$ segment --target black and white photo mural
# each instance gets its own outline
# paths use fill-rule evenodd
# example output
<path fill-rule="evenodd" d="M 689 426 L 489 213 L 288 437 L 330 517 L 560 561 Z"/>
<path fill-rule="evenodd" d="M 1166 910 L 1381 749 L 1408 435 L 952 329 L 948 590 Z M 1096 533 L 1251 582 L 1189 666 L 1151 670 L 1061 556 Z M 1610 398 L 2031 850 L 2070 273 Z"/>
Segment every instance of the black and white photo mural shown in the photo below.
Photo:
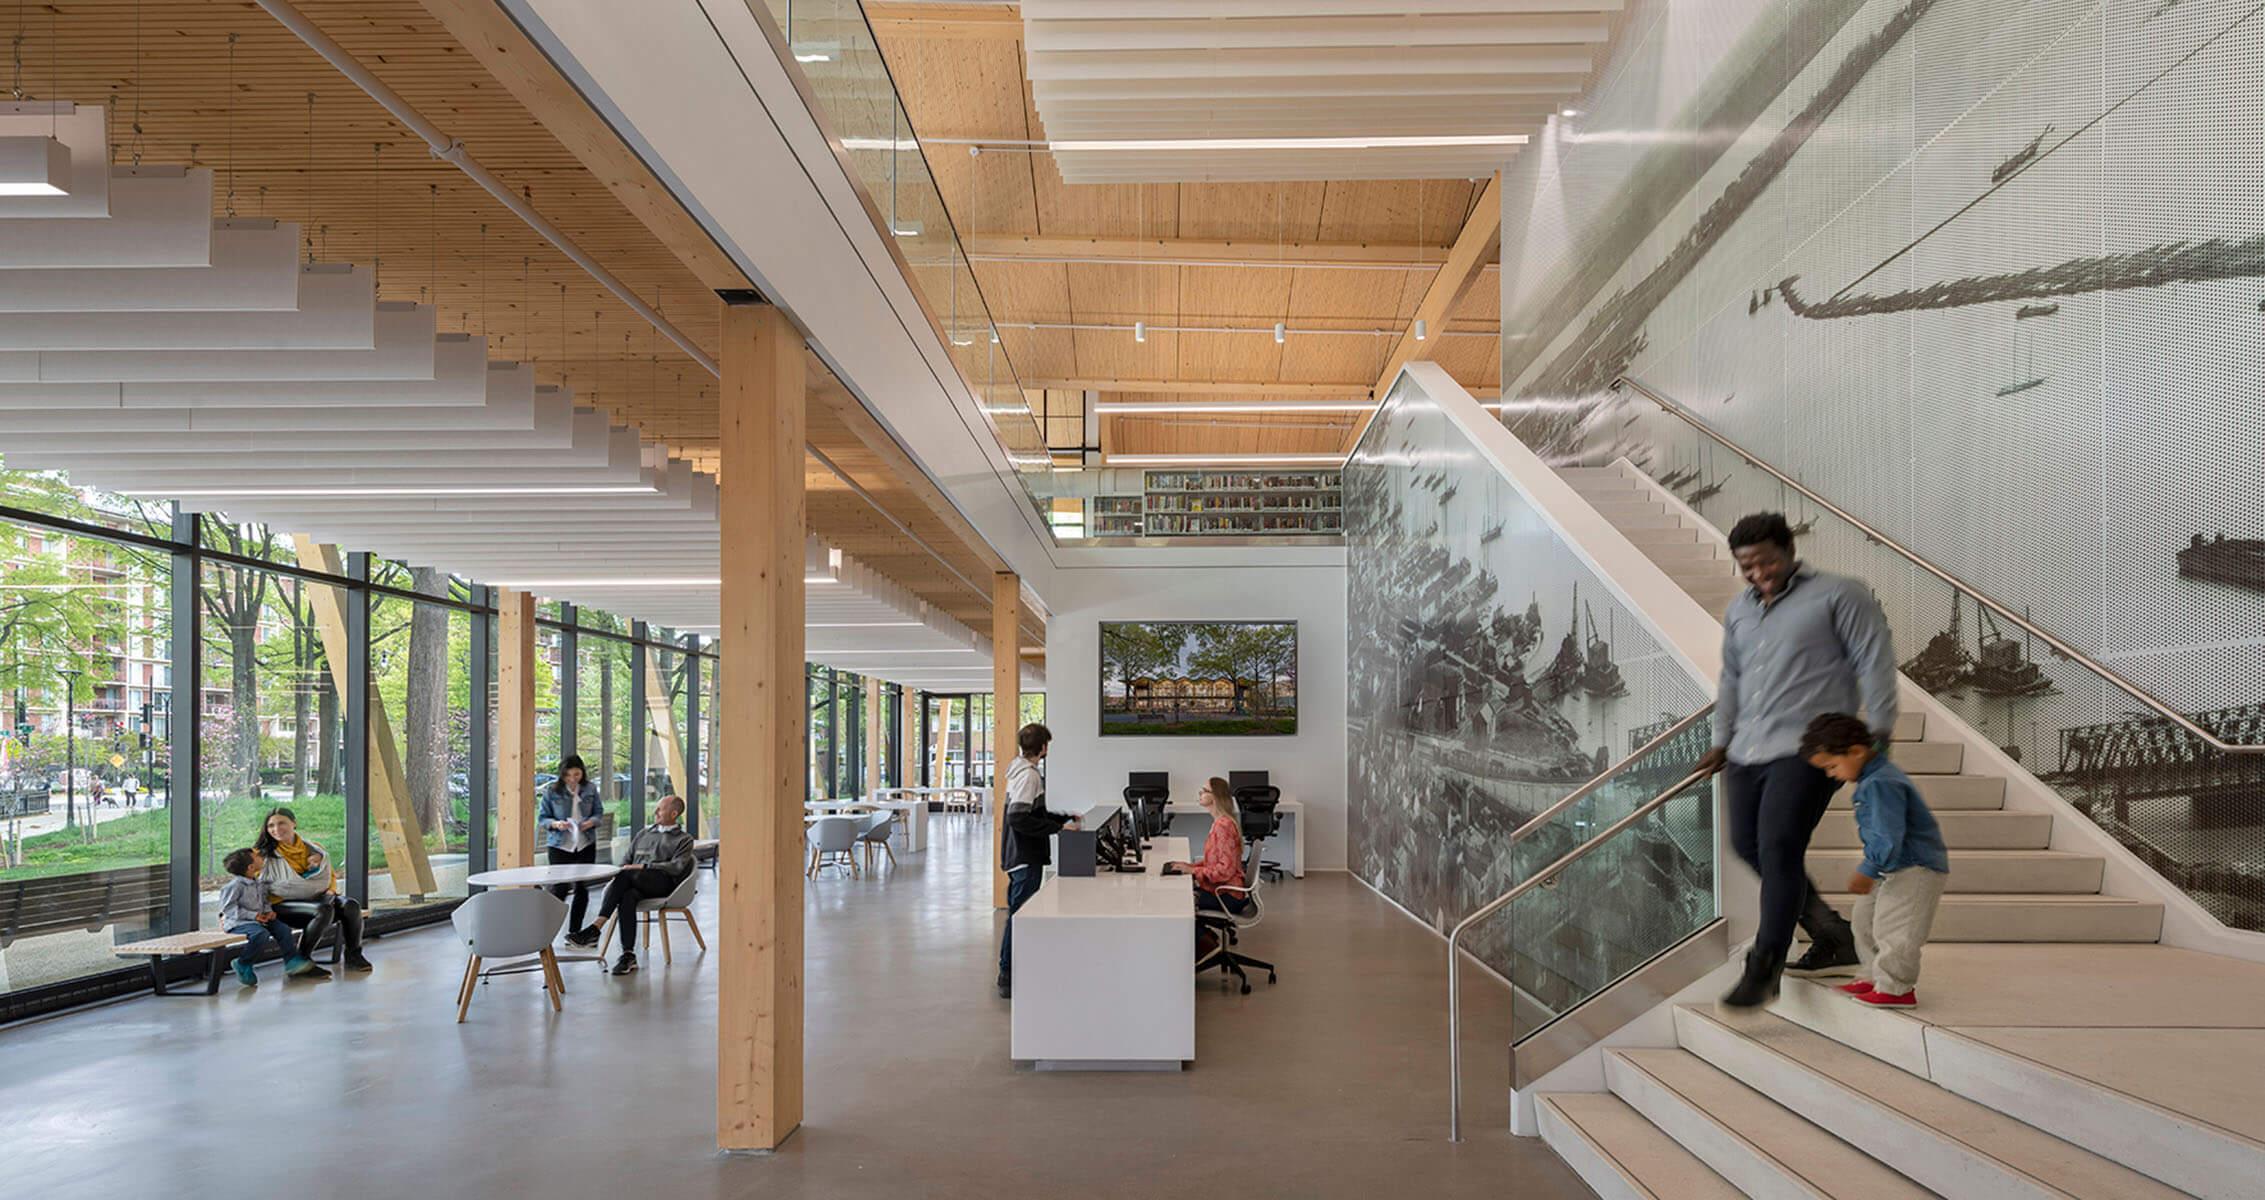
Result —
<path fill-rule="evenodd" d="M 1782 508 L 1810 532 L 1802 554 L 1874 585 L 1912 677 L 2229 925 L 2265 930 L 2265 758 L 2212 754 L 2099 675 L 2039 644 L 1612 382 L 1623 374 L 1676 401 L 1708 426 L 2233 742 L 2265 741 L 2265 144 L 2265 10 L 2253 0 L 1633 0 L 1627 36 L 1576 117 L 1552 120 L 1503 174 L 1504 422 L 1549 462 L 1605 464 L 1623 455 L 1672 487 L 1721 528 L 1754 509 Z M 1663 76 L 1659 63 L 1701 63 L 1701 73 Z"/>
<path fill-rule="evenodd" d="M 1348 577 L 1349 854 L 1353 871 L 1440 931 L 1681 777 L 1641 770 L 1572 809 L 1511 856 L 1507 835 L 1706 701 L 1709 693 L 1606 588 L 1510 483 L 1478 456 L 1462 431 L 1418 391 L 1403 384 L 1370 427 L 1345 470 Z M 1713 836 L 1708 804 L 1679 802 L 1583 864 L 1577 882 L 1534 893 L 1473 931 L 1473 951 L 1520 988 L 1519 1022 L 1527 1028 L 1698 928 L 1714 915 Z M 1706 747 L 1703 727 L 1657 755 L 1656 768 L 1687 767 Z"/>

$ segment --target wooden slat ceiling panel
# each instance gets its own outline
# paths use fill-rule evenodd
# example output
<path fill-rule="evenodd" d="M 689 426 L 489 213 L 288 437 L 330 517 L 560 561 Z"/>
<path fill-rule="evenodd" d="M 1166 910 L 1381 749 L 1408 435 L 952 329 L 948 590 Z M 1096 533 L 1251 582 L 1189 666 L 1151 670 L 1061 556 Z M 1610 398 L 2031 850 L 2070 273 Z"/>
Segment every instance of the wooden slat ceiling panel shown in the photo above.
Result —
<path fill-rule="evenodd" d="M 1435 270 L 1207 265 L 1219 257 L 1300 259 L 1299 245 L 1374 246 L 1373 261 L 1436 264 L 1445 259 L 1484 181 L 1438 180 L 1069 185 L 1063 182 L 1050 156 L 1015 144 L 1047 137 L 1027 81 L 1019 15 L 1013 7 L 866 1 L 913 127 L 929 140 L 924 153 L 958 230 L 1000 250 L 976 255 L 972 273 L 996 319 L 1005 324 L 1152 325 L 1144 345 L 1126 329 L 1004 330 L 1002 344 L 1021 379 L 1240 381 L 1369 385 L 1416 309 Z M 1331 435 L 1298 430 L 1260 416 L 1231 427 L 1113 416 L 1102 418 L 1098 441 L 1122 452 L 1295 452 L 1310 444 L 1327 450 Z M 1433 337 L 1434 356 L 1469 387 L 1497 383 L 1500 353 L 1491 337 Z M 1496 276 L 1488 271 L 1463 294 L 1448 328 L 1493 334 L 1498 324 Z M 1280 346 L 1268 334 L 1168 333 L 1167 326 L 1254 327 L 1268 332 L 1277 320 L 1296 330 L 1342 330 L 1330 334 L 1292 333 Z M 1142 265 L 1152 253 L 1206 259 L 1207 266 Z M 1022 250 L 1014 240 L 1047 237 L 1044 247 Z M 956 142 L 990 139 L 979 156 Z M 1111 239 L 1106 247 L 1080 248 L 1079 239 Z M 1225 401 L 1214 388 L 1189 398 Z M 1173 250 L 1189 239 L 1211 249 Z"/>
<path fill-rule="evenodd" d="M 493 358 L 531 361 L 541 382 L 557 383 L 704 470 L 714 471 L 719 444 L 716 380 L 448 164 L 439 161 L 360 90 L 252 4 L 191 0 L 57 0 L 26 8 L 22 49 L 27 97 L 109 105 L 116 162 L 192 163 L 216 170 L 215 217 L 226 215 L 232 186 L 235 214 L 306 223 L 310 251 L 317 260 L 377 263 L 381 298 L 435 303 L 441 331 L 487 334 Z M 717 287 L 748 286 L 712 244 L 675 251 L 437 19 L 487 16 L 467 0 L 296 0 L 309 18 L 638 293 L 712 355 L 717 345 Z M 996 562 L 905 483 L 906 463 L 877 456 L 863 439 L 827 401 L 856 404 L 812 355 L 810 440 L 937 554 L 924 550 L 832 474 L 814 466 L 809 479 L 811 530 L 979 631 L 989 626 L 988 578 Z M 564 88 L 545 64 L 514 80 L 523 91 Z M 1012 68 L 1006 111 L 1019 110 L 1019 68 Z M 1043 642 L 1035 617 L 1025 640 Z M 978 596 L 953 570 L 985 586 Z"/>

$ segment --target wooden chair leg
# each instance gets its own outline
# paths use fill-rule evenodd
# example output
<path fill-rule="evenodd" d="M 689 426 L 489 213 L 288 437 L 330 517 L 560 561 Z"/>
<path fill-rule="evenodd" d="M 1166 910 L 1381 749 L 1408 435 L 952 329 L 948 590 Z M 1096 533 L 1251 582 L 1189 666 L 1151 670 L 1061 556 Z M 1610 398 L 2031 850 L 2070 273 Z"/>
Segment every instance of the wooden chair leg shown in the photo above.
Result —
<path fill-rule="evenodd" d="M 703 952 L 706 948 L 704 938 L 690 908 L 674 910 L 682 916 L 690 932 Z"/>
<path fill-rule="evenodd" d="M 821 852 L 817 849 L 812 848 L 809 866 L 806 872 L 806 878 L 814 879 L 820 863 Z"/>
<path fill-rule="evenodd" d="M 661 911 L 654 914 L 655 922 L 658 926 L 660 939 L 664 952 L 664 965 L 673 965 L 673 954 L 669 931 L 669 922 L 665 911 Z"/>
<path fill-rule="evenodd" d="M 892 847 L 887 842 L 881 842 L 880 847 L 888 859 L 890 866 L 893 868 L 897 866 L 897 860 L 895 860 Z"/>
<path fill-rule="evenodd" d="M 544 970 L 546 991 L 553 1005 L 554 1011 L 562 1011 L 561 995 L 562 987 L 553 950 L 546 946 L 539 954 Z"/>
<path fill-rule="evenodd" d="M 473 954 L 468 962 L 466 980 L 460 998 L 457 1022 L 461 1024 L 465 1021 L 471 999 L 477 983 L 482 957 Z"/>
<path fill-rule="evenodd" d="M 603 934 L 597 955 L 602 959 L 608 951 L 615 931 L 615 925 L 619 918 L 618 909 L 616 913 L 607 917 L 603 929 Z"/>

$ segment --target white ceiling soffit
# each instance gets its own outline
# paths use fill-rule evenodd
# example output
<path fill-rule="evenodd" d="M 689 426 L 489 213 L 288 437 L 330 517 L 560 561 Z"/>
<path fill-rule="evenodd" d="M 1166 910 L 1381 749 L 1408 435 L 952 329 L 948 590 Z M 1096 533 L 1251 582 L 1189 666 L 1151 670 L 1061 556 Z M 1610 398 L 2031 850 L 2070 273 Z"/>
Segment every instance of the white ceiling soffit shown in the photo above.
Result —
<path fill-rule="evenodd" d="M 248 382 L 268 380 L 433 380 L 435 367 L 436 311 L 432 306 L 393 301 L 376 305 L 373 348 L 362 350 L 0 351 L 0 382 L 118 381 L 123 382 Z M 21 226 L 0 224 L 0 232 Z"/>
<path fill-rule="evenodd" d="M 557 387 L 537 387 L 530 365 L 489 361 L 485 338 L 436 333 L 432 307 L 375 301 L 369 272 L 340 265 L 301 266 L 292 225 L 209 221 L 210 173 L 153 167 L 115 181 L 116 216 L 82 212 L 0 225 L 0 348 L 0 459 L 9 469 L 61 469 L 80 485 L 165 500 L 372 553 L 667 625 L 712 632 L 719 618 L 721 543 L 716 483 Z M 989 644 L 881 575 L 813 540 L 805 547 L 810 631 L 846 668 L 918 685 L 922 678 L 957 689 L 989 684 Z M 2 197 L 0 216 L 21 217 L 33 198 Z M 206 245 L 213 266 L 198 265 L 188 248 Z"/>
<path fill-rule="evenodd" d="M 65 269 L 204 267 L 211 265 L 211 196 L 213 176 L 209 169 L 165 166 L 117 169 L 111 176 L 110 215 L 34 221 L 0 221 L 0 269 L 52 268 Z"/>
<path fill-rule="evenodd" d="M 1060 176 L 1068 183 L 1228 180 L 1482 178 L 1499 169 L 1559 106 L 1575 99 L 1609 36 L 1622 0 L 1118 0 L 1023 0 L 1027 73 Z"/>
<path fill-rule="evenodd" d="M 58 196 L 10 197 L 0 207 L 0 219 L 19 218 L 37 219 L 108 216 L 111 173 L 104 108 L 97 106 L 80 106 L 70 102 L 0 101 L 0 136 L 46 136 L 62 142 L 70 151 L 72 177 L 70 194 Z M 199 216 L 209 220 L 209 208 Z"/>
<path fill-rule="evenodd" d="M 66 313 L 294 311 L 298 302 L 299 225 L 260 218 L 212 222 L 210 267 L 0 269 L 0 313 Z"/>

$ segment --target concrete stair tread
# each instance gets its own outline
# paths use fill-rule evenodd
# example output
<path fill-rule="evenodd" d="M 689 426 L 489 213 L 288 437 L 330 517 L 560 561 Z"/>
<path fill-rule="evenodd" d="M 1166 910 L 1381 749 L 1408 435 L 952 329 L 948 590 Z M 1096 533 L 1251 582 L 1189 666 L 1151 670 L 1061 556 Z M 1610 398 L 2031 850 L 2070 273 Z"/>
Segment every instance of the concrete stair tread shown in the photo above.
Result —
<path fill-rule="evenodd" d="M 1605 1093 L 1542 1096 L 1535 1101 L 1544 1137 L 1602 1197 L 1637 1197 L 1649 1200 L 1739 1200 L 1743 1194 L 1619 1098 Z M 1568 1134 L 1585 1145 L 1578 1147 L 1565 1144 Z M 1612 1178 L 1597 1178 L 1598 1171 L 1608 1172 Z"/>
<path fill-rule="evenodd" d="M 2163 907 L 2160 903 L 2099 894 L 1947 892 L 1939 905 L 1930 942 L 2051 942 L 2108 943 L 2154 942 L 2160 935 Z M 1824 892 L 1823 899 L 1844 915 L 1852 910 L 1855 896 L 1843 892 Z"/>
<path fill-rule="evenodd" d="M 1981 850 L 2042 850 L 2048 846 L 2053 824 L 2052 814 L 2006 810 L 1944 810 L 1934 814 L 1954 855 Z M 1810 841 L 1812 850 L 1856 849 L 1860 847 L 1852 810 L 1829 810 Z"/>
<path fill-rule="evenodd" d="M 1919 1200 L 1935 1194 L 1695 1055 L 1681 1049 L 1630 1049 L 1608 1051 L 1607 1082 L 1632 1070 L 1653 1086 L 1643 1103 L 1629 1096 L 1627 1083 L 1613 1084 L 1615 1092 L 1666 1131 L 1690 1129 L 1692 1120 L 1703 1122 L 1707 1146 L 1691 1147 L 1698 1137 L 1680 1137 L 1704 1162 L 1750 1194 L 1757 1194 L 1756 1182 L 1776 1183 L 1779 1190 L 1795 1186 L 1831 1200 Z M 1681 1112 L 1662 1113 L 1649 1105 L 1664 1092 L 1685 1109 Z M 1725 1161 L 1725 1153 L 1745 1159 Z"/>
<path fill-rule="evenodd" d="M 1930 809 L 1979 810 L 2002 810 L 2004 799 L 2004 781 L 2001 776 L 1957 775 L 1913 775 L 1913 783 Z M 1853 785 L 1837 789 L 1829 804 L 1832 809 L 1849 809 L 1852 805 Z"/>
<path fill-rule="evenodd" d="M 2097 894 L 2103 878 L 2104 859 L 2097 855 L 2045 849 L 1963 850 L 1952 853 L 1948 894 Z M 1848 879 L 1862 862 L 1863 850 L 1843 847 L 1823 848 L 1812 845 L 1805 863 L 1812 878 L 1834 882 Z"/>
<path fill-rule="evenodd" d="M 1929 775 L 1955 775 L 1961 773 L 1965 748 L 1962 743 L 1918 740 L 1900 742 L 1893 747 L 1892 758 L 1896 765 L 1912 776 Z"/>
<path fill-rule="evenodd" d="M 1803 1101 L 1798 1108 L 1807 1118 L 1944 1195 L 2059 1195 L 2084 1200 L 2179 1200 L 2184 1194 L 2142 1174 L 1768 1012 L 1726 1018 L 1709 1008 L 1685 1006 L 1675 1013 L 1679 1038 L 1702 1058 L 1763 1092 Z"/>

